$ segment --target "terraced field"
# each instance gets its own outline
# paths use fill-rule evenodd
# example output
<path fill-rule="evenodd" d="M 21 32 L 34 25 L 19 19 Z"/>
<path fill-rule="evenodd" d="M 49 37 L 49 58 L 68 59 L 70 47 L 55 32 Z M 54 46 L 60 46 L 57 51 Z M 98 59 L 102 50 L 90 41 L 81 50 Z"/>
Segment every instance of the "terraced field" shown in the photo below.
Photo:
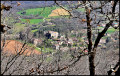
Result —
<path fill-rule="evenodd" d="M 45 20 L 46 20 L 51 17 L 55 17 L 54 18 L 58 17 L 62 15 L 62 16 L 66 15 L 67 17 L 69 14 L 69 13 L 63 9 L 59 7 L 53 6 L 55 7 L 51 7 L 39 8 L 29 9 L 17 12 L 17 14 L 21 15 L 22 16 L 34 16 L 34 18 L 33 19 L 29 19 L 30 22 L 28 23 L 33 24 L 37 24 L 44 21 Z M 20 20 L 23 22 L 26 22 L 27 23 L 26 19 L 25 18 Z M 44 17 L 41 19 L 39 19 L 39 17 Z M 49 21 L 50 21 L 50 20 L 49 19 Z"/>
<path fill-rule="evenodd" d="M 55 7 L 47 7 L 43 8 L 39 8 L 29 9 L 22 11 L 16 13 L 20 15 L 24 15 L 28 16 L 32 15 L 37 16 L 35 15 L 40 16 L 47 18 L 48 16 L 52 11 L 53 10 L 57 8 Z M 25 14 L 22 14 L 22 12 L 25 12 Z"/>

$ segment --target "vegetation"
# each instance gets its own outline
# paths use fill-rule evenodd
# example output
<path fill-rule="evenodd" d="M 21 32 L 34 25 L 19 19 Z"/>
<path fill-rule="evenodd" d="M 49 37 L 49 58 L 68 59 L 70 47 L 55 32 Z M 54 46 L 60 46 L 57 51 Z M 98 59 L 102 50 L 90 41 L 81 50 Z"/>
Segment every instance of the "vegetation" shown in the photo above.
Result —
<path fill-rule="evenodd" d="M 57 8 L 55 7 L 44 7 L 46 8 L 41 8 L 29 9 L 23 11 L 17 12 L 17 14 L 22 15 L 21 13 L 23 12 L 27 12 L 23 15 L 29 16 L 32 15 L 36 16 L 35 15 L 41 16 L 45 18 L 48 18 L 48 16 L 52 11 L 53 10 Z"/>
<path fill-rule="evenodd" d="M 78 8 L 77 11 L 85 12 L 85 9 L 83 8 Z"/>
<path fill-rule="evenodd" d="M 107 33 L 111 34 L 109 33 L 113 33 L 118 30 L 117 28 L 117 30 L 112 27 L 108 29 L 107 32 Z M 99 29 L 104 29 L 104 27 L 99 27 Z"/>
<path fill-rule="evenodd" d="M 54 74 L 71 75 L 75 74 L 80 75 L 80 74 L 85 75 L 90 74 L 91 76 L 95 76 L 96 74 L 100 75 L 98 74 L 112 75 L 112 71 L 113 72 L 117 75 L 120 68 L 119 65 L 119 61 L 118 63 L 114 63 L 112 62 L 116 62 L 120 59 L 118 55 L 119 55 L 119 30 L 115 27 L 111 26 L 115 19 L 116 24 L 119 23 L 117 19 L 118 16 L 114 16 L 113 12 L 114 13 L 118 14 L 119 12 L 115 9 L 118 9 L 118 1 L 92 1 L 57 1 L 55 0 L 55 6 L 53 5 L 48 7 L 42 8 L 35 8 L 38 7 L 36 2 L 31 4 L 31 5 L 35 4 L 33 9 L 30 5 L 29 7 L 25 6 L 20 7 L 15 9 L 9 10 L 8 5 L 7 7 L 2 5 L 3 9 L 0 9 L 5 11 L 1 18 L 3 23 L 12 28 L 11 30 L 2 31 L 1 48 L 2 46 L 1 54 L 2 52 L 1 65 L 1 70 L 2 75 L 17 75 L 15 74 L 26 75 L 49 75 Z M 59 16 L 53 14 L 51 14 L 55 16 L 50 16 L 50 15 L 54 9 L 58 8 L 62 9 L 61 13 L 63 12 L 67 14 L 62 16 Z M 18 14 L 12 14 L 15 13 L 20 9 L 24 8 L 26 9 L 18 12 L 16 13 Z M 22 5 L 21 2 L 17 2 L 17 7 Z M 99 26 L 102 22 L 106 26 Z M 109 68 L 113 63 L 114 65 L 114 69 L 113 67 Z M 48 40 L 47 35 L 48 33 L 49 37 L 51 34 L 51 36 Z M 11 11 L 7 13 L 6 12 L 7 10 Z M 95 27 L 96 23 L 98 25 L 97 27 Z M 29 52 L 33 50 L 33 53 Z M 85 63 L 89 63 L 90 64 L 85 64 Z M 31 2 L 27 2 L 28 4 Z M 108 10 L 106 13 L 106 9 Z M 2 23 L 1 26 L 3 26 Z"/>
<path fill-rule="evenodd" d="M 33 33 L 38 31 L 38 29 L 34 29 L 36 30 L 31 30 L 32 33 L 33 31 Z"/>
<path fill-rule="evenodd" d="M 31 25 L 32 24 L 37 24 L 44 21 L 42 20 L 44 19 L 29 19 Z M 26 19 L 21 19 L 21 21 L 27 23 Z"/>
<path fill-rule="evenodd" d="M 111 28 L 107 30 L 107 33 L 114 33 L 116 30 L 113 28 Z"/>
<path fill-rule="evenodd" d="M 25 24 L 17 23 L 13 26 L 16 27 L 14 29 L 14 33 L 17 33 L 24 29 L 24 28 L 26 25 Z"/>
<path fill-rule="evenodd" d="M 45 18 L 48 18 L 48 16 L 52 11 L 53 10 L 57 8 L 55 7 L 47 7 L 43 8 L 39 8 L 29 9 L 22 11 L 16 13 L 23 16 L 31 16 L 32 15 L 37 17 L 41 17 L 41 16 Z M 30 20 L 30 24 L 37 24 L 44 21 L 43 19 L 28 19 Z M 21 19 L 22 22 L 27 22 L 26 19 Z M 25 14 L 22 14 L 22 12 L 25 12 Z"/>

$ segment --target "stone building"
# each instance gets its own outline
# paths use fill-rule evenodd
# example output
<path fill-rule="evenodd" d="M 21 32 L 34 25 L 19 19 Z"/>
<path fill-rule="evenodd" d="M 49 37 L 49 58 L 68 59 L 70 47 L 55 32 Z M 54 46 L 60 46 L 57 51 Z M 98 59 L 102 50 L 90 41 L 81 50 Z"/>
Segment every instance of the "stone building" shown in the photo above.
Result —
<path fill-rule="evenodd" d="M 42 44 L 42 40 L 40 39 L 34 39 L 34 41 L 33 42 L 35 46 L 37 46 L 41 44 Z"/>
<path fill-rule="evenodd" d="M 100 44 L 105 44 L 106 43 L 106 39 L 101 39 L 100 42 Z"/>
<path fill-rule="evenodd" d="M 51 38 L 56 39 L 58 38 L 59 33 L 58 32 L 50 31 L 45 31 L 44 34 L 46 35 L 48 32 L 50 34 Z"/>

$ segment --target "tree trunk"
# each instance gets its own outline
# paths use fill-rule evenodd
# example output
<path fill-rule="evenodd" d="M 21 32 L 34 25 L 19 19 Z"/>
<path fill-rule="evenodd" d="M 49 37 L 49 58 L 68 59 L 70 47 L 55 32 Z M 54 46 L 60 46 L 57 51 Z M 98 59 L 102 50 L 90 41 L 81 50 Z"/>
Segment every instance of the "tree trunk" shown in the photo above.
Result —
<path fill-rule="evenodd" d="M 95 76 L 95 70 L 94 61 L 95 53 L 93 51 L 89 56 L 89 64 L 90 68 L 89 66 L 90 74 L 90 76 Z"/>
<path fill-rule="evenodd" d="M 92 32 L 90 22 L 91 22 L 90 17 L 90 8 L 89 10 L 87 6 L 86 8 L 86 12 L 87 26 L 87 32 L 88 40 L 89 44 L 88 45 L 89 59 L 89 64 L 90 76 L 95 76 L 95 70 L 94 61 L 95 53 L 92 49 L 92 40 L 91 35 L 92 37 Z"/>
<path fill-rule="evenodd" d="M 94 47 L 92 49 L 92 38 L 91 40 L 92 32 L 90 22 L 91 22 L 90 15 L 91 11 L 86 5 L 85 10 L 86 8 L 86 12 L 87 26 L 87 32 L 88 40 L 89 44 L 88 45 L 89 59 L 89 64 L 90 76 L 95 76 L 95 71 L 94 60 L 96 52 L 96 50 L 100 40 L 104 35 L 109 28 L 111 24 L 112 26 L 113 21 L 110 20 L 110 22 L 106 24 L 105 28 L 102 30 L 103 31 L 99 33 L 95 41 Z M 115 8 L 118 1 L 119 0 L 115 1 L 114 5 L 113 6 L 112 13 L 116 12 L 115 11 Z"/>

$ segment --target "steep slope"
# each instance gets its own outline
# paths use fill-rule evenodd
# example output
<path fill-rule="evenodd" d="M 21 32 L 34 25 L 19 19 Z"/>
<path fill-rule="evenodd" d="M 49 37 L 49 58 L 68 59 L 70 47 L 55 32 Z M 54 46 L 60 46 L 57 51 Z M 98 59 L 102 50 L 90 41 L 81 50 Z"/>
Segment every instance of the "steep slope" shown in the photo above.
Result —
<path fill-rule="evenodd" d="M 15 40 L 6 40 L 6 44 L 5 44 L 5 47 L 3 51 L 4 53 L 7 53 L 9 56 L 10 54 L 16 54 L 21 51 L 21 49 L 23 45 L 23 43 L 20 42 Z M 29 46 L 25 45 L 25 47 L 22 49 L 22 51 L 24 51 L 24 53 L 23 53 L 24 55 L 30 55 L 30 54 L 38 54 L 38 55 L 41 54 L 39 51 L 35 50 L 34 48 L 29 47 Z M 3 45 L 3 42 L 1 42 L 1 47 Z M 25 49 L 26 49 L 26 50 Z M 25 50 L 25 51 L 24 50 Z"/>

